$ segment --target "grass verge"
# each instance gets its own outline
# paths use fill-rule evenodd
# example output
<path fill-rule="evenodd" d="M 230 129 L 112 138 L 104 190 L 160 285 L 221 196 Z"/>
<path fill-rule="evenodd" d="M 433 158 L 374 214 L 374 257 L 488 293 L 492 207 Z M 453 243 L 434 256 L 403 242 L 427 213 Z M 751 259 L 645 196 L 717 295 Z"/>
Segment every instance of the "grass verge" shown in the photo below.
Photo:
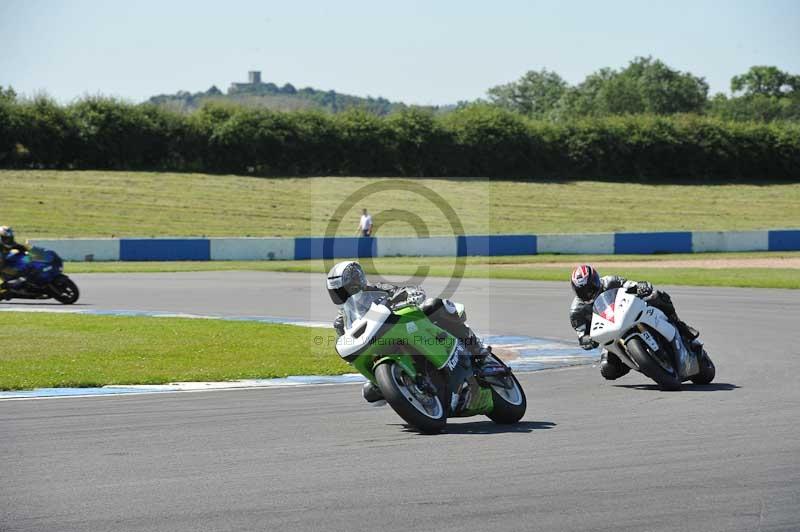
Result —
<path fill-rule="evenodd" d="M 85 387 L 115 384 L 160 384 L 178 381 L 221 381 L 248 378 L 284 377 L 290 375 L 332 375 L 346 373 L 352 369 L 337 356 L 330 341 L 333 330 L 281 325 L 214 320 L 135 317 L 117 317 L 62 314 L 3 312 L 0 333 L 0 389 L 25 389 L 43 387 Z"/>
<path fill-rule="evenodd" d="M 0 170 L 0 188 L 15 191 L 14 201 L 3 205 L 3 223 L 15 226 L 20 237 L 221 236 L 286 236 L 323 235 L 338 206 L 352 193 L 381 178 L 331 177 L 288 178 L 262 178 L 227 175 L 100 171 Z M 761 184 L 723 183 L 699 186 L 690 184 L 656 184 L 596 181 L 515 182 L 480 179 L 419 179 L 415 181 L 435 191 L 454 209 L 468 234 L 529 233 L 533 234 L 663 230 L 728 230 L 800 227 L 800 183 L 773 183 Z M 370 196 L 342 213 L 340 235 L 354 235 L 362 206 L 373 209 L 377 225 L 383 209 L 411 208 L 433 235 L 452 235 L 452 228 L 437 206 L 415 194 L 404 190 L 386 190 Z M 413 234 L 408 223 L 391 222 L 377 229 L 380 236 Z"/>
<path fill-rule="evenodd" d="M 634 279 L 646 279 L 659 284 L 702 286 L 721 286 L 800 289 L 800 270 L 793 268 L 759 268 L 746 266 L 748 259 L 770 259 L 779 264 L 781 259 L 800 259 L 799 252 L 762 252 L 752 253 L 648 255 L 546 255 L 499 257 L 467 257 L 464 277 L 481 278 L 564 281 L 569 277 L 570 265 L 582 262 L 599 264 L 603 272 L 614 273 Z M 236 270 L 321 273 L 327 271 L 323 260 L 305 261 L 151 262 L 69 263 L 66 269 L 68 273 L 114 273 L 220 271 Z M 428 275 L 446 277 L 452 274 L 455 259 L 448 257 L 400 257 L 374 259 L 371 264 L 365 260 L 361 261 L 369 273 L 387 275 L 413 275 L 422 263 L 430 269 Z M 744 266 L 718 269 L 690 266 L 694 262 L 715 260 L 737 261 Z M 683 267 L 659 267 L 664 260 L 685 262 Z M 624 263 L 636 261 L 635 268 Z"/>

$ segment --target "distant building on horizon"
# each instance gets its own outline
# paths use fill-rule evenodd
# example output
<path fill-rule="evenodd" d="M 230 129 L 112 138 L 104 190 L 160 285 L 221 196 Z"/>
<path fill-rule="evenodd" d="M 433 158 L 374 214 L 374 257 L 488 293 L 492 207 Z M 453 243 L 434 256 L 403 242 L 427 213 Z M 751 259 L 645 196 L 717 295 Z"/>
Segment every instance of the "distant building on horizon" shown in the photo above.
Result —
<path fill-rule="evenodd" d="M 229 89 L 229 92 L 246 91 L 250 89 L 253 89 L 261 85 L 262 85 L 261 75 L 261 71 L 248 71 L 248 82 L 232 82 Z"/>

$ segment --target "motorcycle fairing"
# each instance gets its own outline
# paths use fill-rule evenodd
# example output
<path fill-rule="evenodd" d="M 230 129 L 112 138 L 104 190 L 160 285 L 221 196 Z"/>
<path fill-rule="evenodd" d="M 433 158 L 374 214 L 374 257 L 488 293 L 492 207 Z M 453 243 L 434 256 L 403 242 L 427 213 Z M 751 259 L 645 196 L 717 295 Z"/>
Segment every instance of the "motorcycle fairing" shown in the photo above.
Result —
<path fill-rule="evenodd" d="M 370 378 L 373 369 L 372 362 L 360 361 L 362 355 L 367 357 L 391 355 L 422 355 L 438 369 L 442 369 L 455 352 L 456 338 L 437 326 L 416 306 L 410 306 L 393 311 L 384 304 L 373 303 L 367 312 L 353 323 L 337 341 L 335 350 L 347 361 L 353 363 L 358 370 Z"/>
<path fill-rule="evenodd" d="M 628 338 L 626 332 L 632 329 L 636 324 L 642 324 L 654 329 L 668 341 L 672 341 L 676 334 L 676 329 L 668 320 L 662 311 L 654 307 L 650 307 L 641 299 L 620 289 L 613 289 L 600 294 L 594 304 L 593 311 L 593 317 L 590 329 L 592 339 L 604 346 L 617 339 Z M 635 329 L 630 334 L 636 334 Z"/>
<path fill-rule="evenodd" d="M 633 294 L 628 294 L 622 289 L 613 289 L 600 294 L 594 303 L 592 322 L 590 328 L 591 338 L 619 357 L 625 364 L 634 369 L 638 369 L 628 355 L 624 346 L 631 338 L 638 337 L 655 352 L 659 350 L 658 342 L 649 330 L 657 332 L 663 339 L 670 343 L 677 354 L 675 365 L 681 378 L 686 379 L 699 372 L 699 364 L 696 357 L 687 349 L 676 328 L 661 310 L 647 305 L 645 301 Z"/>
<path fill-rule="evenodd" d="M 351 324 L 342 336 L 339 337 L 336 343 L 336 349 L 340 356 L 345 359 L 358 355 L 365 347 L 369 346 L 374 338 L 379 337 L 378 333 L 387 321 L 392 317 L 392 313 L 390 309 L 384 305 L 377 305 L 373 303 L 365 315 Z"/>

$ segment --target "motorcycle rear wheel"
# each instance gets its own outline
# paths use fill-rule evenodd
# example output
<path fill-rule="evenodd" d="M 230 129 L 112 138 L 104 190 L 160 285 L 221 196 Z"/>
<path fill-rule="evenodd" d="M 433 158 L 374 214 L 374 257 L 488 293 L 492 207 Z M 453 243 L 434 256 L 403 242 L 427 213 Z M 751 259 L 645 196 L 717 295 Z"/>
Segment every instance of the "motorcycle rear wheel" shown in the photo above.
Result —
<path fill-rule="evenodd" d="M 422 389 L 394 361 L 388 361 L 379 365 L 375 371 L 376 381 L 384 397 L 389 404 L 405 421 L 425 434 L 437 434 L 443 430 L 447 421 L 447 409 L 446 404 L 439 395 L 434 395 L 427 391 Z"/>
<path fill-rule="evenodd" d="M 715 376 L 715 367 L 713 362 L 705 351 L 704 349 L 699 362 L 701 371 L 690 379 L 693 383 L 702 385 L 709 384 L 712 382 Z"/>
<path fill-rule="evenodd" d="M 632 359 L 638 367 L 639 371 L 656 382 L 663 391 L 673 391 L 680 390 L 681 386 L 681 381 L 673 368 L 673 373 L 667 372 L 659 363 L 654 360 L 648 349 L 642 340 L 638 338 L 632 338 L 626 344 L 626 348 Z"/>
<path fill-rule="evenodd" d="M 66 305 L 73 304 L 79 299 L 80 293 L 76 284 L 65 275 L 60 275 L 52 281 L 49 287 L 52 297 L 61 303 Z"/>
<path fill-rule="evenodd" d="M 518 422 L 525 414 L 527 405 L 526 398 L 524 391 L 513 373 L 501 378 L 506 386 L 496 385 L 488 382 L 492 390 L 493 409 L 487 416 L 493 421 L 498 424 L 513 424 Z M 489 358 L 492 363 L 506 365 L 492 354 Z"/>

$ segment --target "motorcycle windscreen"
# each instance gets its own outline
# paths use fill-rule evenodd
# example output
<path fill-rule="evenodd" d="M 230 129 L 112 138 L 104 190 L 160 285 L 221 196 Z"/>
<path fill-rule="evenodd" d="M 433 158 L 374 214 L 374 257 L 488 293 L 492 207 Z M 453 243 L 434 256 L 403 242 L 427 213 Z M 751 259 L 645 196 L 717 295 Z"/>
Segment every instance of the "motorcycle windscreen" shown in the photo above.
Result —
<path fill-rule="evenodd" d="M 595 300 L 593 307 L 593 313 L 597 314 L 602 317 L 610 321 L 614 322 L 614 310 L 618 289 L 611 289 L 600 294 Z"/>
<path fill-rule="evenodd" d="M 362 291 L 348 298 L 342 307 L 344 318 L 345 329 L 350 329 L 353 323 L 365 316 L 372 304 L 386 298 L 388 294 L 383 291 L 371 290 L 369 291 Z"/>

